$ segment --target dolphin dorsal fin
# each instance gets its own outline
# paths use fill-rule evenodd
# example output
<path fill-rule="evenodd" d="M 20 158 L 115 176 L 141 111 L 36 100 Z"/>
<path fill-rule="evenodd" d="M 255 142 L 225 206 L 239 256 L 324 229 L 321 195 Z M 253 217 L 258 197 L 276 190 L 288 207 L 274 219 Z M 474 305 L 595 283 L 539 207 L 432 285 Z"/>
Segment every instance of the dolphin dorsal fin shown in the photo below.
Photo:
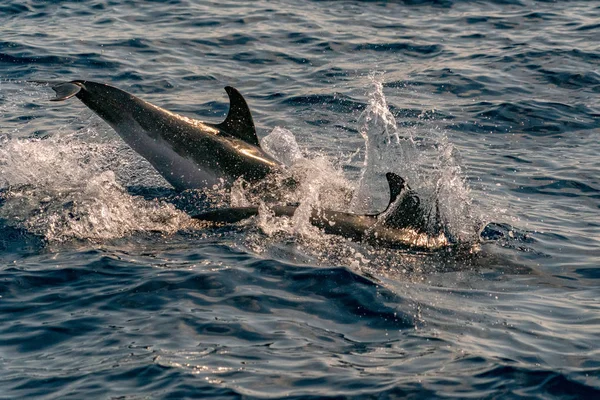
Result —
<path fill-rule="evenodd" d="M 382 214 L 386 213 L 392 206 L 396 201 L 399 196 L 402 192 L 407 186 L 404 179 L 398 175 L 391 172 L 386 173 L 386 178 L 389 186 L 390 192 L 390 199 L 385 211 L 382 212 Z"/>
<path fill-rule="evenodd" d="M 225 131 L 231 135 L 240 139 L 248 143 L 256 146 L 260 146 L 250 110 L 244 98 L 237 89 L 227 86 L 225 88 L 230 100 L 230 108 L 225 121 L 215 126 Z"/>
<path fill-rule="evenodd" d="M 389 171 L 386 175 L 390 190 L 390 201 L 385 211 L 379 215 L 385 215 L 384 226 L 397 229 L 406 228 L 413 228 L 423 232 L 426 222 L 424 217 L 420 199 L 416 193 L 408 186 L 403 178 Z"/>

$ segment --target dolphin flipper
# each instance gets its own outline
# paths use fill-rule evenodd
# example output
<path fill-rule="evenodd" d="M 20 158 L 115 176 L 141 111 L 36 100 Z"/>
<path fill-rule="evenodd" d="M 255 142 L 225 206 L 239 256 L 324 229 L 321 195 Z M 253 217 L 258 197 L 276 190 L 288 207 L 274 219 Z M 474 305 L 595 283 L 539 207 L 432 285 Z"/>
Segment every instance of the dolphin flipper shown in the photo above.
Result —
<path fill-rule="evenodd" d="M 56 93 L 56 97 L 49 100 L 51 101 L 61 101 L 66 100 L 76 95 L 82 88 L 81 86 L 76 84 L 72 82 L 68 82 L 66 83 L 62 83 L 52 87 L 52 88 Z"/>
<path fill-rule="evenodd" d="M 248 105 L 244 98 L 238 90 L 232 87 L 228 86 L 225 88 L 230 100 L 230 108 L 227 116 L 224 122 L 220 123 L 216 127 L 252 145 L 260 146 L 252 116 Z"/>

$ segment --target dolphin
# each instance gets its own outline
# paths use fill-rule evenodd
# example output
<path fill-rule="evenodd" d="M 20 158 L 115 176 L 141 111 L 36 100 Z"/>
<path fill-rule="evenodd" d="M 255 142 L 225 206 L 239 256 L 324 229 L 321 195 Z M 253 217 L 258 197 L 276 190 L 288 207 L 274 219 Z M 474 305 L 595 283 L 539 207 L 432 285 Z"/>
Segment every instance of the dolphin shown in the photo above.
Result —
<path fill-rule="evenodd" d="M 382 213 L 364 215 L 323 209 L 316 209 L 312 210 L 309 220 L 312 225 L 322 229 L 324 233 L 341 236 L 356 242 L 364 242 L 378 247 L 395 248 L 410 248 L 432 250 L 443 248 L 454 244 L 449 233 L 445 232 L 440 220 L 438 207 L 435 207 L 435 215 L 426 212 L 417 194 L 406 184 L 405 180 L 396 174 L 389 172 L 386 176 L 390 191 L 390 200 L 386 209 Z M 232 224 L 257 215 L 260 208 L 256 206 L 219 209 L 194 215 L 191 218 L 213 224 Z M 290 218 L 297 211 L 298 206 L 276 206 L 268 206 L 269 211 L 277 217 L 285 216 Z"/>
<path fill-rule="evenodd" d="M 156 170 L 177 190 L 209 187 L 222 182 L 231 183 L 240 177 L 252 183 L 262 180 L 270 174 L 283 168 L 280 163 L 261 149 L 248 105 L 242 95 L 233 87 L 224 87 L 230 99 L 230 107 L 227 117 L 222 123 L 214 124 L 204 122 L 176 114 L 154 105 L 110 85 L 83 80 L 76 80 L 58 84 L 52 87 L 57 96 L 50 101 L 62 101 L 75 96 L 111 126 L 130 147 L 151 163 Z"/>

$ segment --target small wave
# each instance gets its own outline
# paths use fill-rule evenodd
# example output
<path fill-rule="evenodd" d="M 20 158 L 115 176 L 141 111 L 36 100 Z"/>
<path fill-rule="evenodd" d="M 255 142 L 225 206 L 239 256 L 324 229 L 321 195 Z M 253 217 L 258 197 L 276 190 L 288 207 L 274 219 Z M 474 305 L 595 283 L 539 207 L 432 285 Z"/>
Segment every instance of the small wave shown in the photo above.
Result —
<path fill-rule="evenodd" d="M 295 96 L 289 97 L 282 101 L 282 104 L 296 107 L 301 106 L 306 106 L 321 105 L 327 107 L 328 110 L 347 114 L 353 113 L 357 111 L 362 110 L 366 107 L 364 104 L 342 95 L 327 95 L 315 94 L 313 95 Z"/>
<path fill-rule="evenodd" d="M 7 15 L 14 16 L 19 14 L 28 13 L 32 12 L 34 10 L 28 4 L 18 3 L 11 3 L 13 4 L 4 5 L 0 6 L 0 15 Z"/>
<path fill-rule="evenodd" d="M 418 75 L 422 75 L 427 78 L 420 80 L 415 78 L 411 80 L 410 87 L 420 86 L 430 88 L 435 92 L 440 94 L 445 93 L 452 93 L 458 97 L 469 98 L 478 98 L 482 96 L 497 96 L 506 90 L 506 85 L 494 78 L 487 75 L 468 75 L 460 71 L 448 68 L 441 69 L 431 69 L 423 71 Z M 408 83 L 405 81 L 397 81 L 393 82 L 385 83 L 385 87 L 404 87 Z M 448 115 L 444 118 L 452 118 L 452 116 Z"/>
<path fill-rule="evenodd" d="M 563 397 L 588 398 L 595 398 L 598 394 L 598 390 L 591 384 L 579 382 L 560 372 L 541 369 L 534 369 L 530 367 L 523 367 L 511 365 L 502 364 L 494 366 L 486 371 L 478 373 L 475 378 L 480 379 L 484 379 L 491 385 L 495 382 L 496 385 L 503 386 L 505 382 L 510 381 L 519 387 L 518 391 L 507 387 L 502 391 L 505 396 L 510 396 L 519 392 L 518 396 L 522 396 L 530 393 L 535 396 L 550 397 L 558 398 Z M 589 373 L 593 374 L 597 371 L 590 369 Z"/>
<path fill-rule="evenodd" d="M 15 42 L 1 42 L 0 47 L 5 50 L 0 53 L 0 64 L 4 64 L 26 66 L 36 65 L 57 66 L 63 68 L 66 66 L 83 68 L 88 69 L 93 68 L 114 70 L 121 66 L 121 62 L 112 61 L 108 60 L 100 54 L 92 53 L 66 54 L 56 51 L 62 55 L 47 54 L 52 50 L 51 46 L 47 49 L 41 49 L 36 47 Z"/>
<path fill-rule="evenodd" d="M 542 194 L 546 195 L 583 198 L 587 197 L 594 198 L 600 198 L 600 189 L 591 186 L 583 182 L 572 180 L 551 178 L 549 177 L 533 177 L 532 180 L 537 181 L 550 181 L 549 183 L 540 185 L 522 185 L 511 190 L 518 193 L 535 194 Z"/>
<path fill-rule="evenodd" d="M 443 50 L 443 46 L 438 44 L 426 45 L 419 45 L 412 42 L 394 42 L 392 43 L 372 43 L 360 44 L 354 47 L 354 51 L 360 51 L 369 50 L 379 52 L 389 52 L 400 53 L 419 58 L 429 58 L 438 56 Z"/>
<path fill-rule="evenodd" d="M 592 71 L 578 73 L 566 71 L 554 71 L 547 69 L 540 68 L 538 71 L 542 74 L 542 78 L 547 82 L 562 88 L 578 90 L 582 89 L 590 92 L 600 93 L 600 74 Z"/>
<path fill-rule="evenodd" d="M 576 29 L 577 31 L 581 31 L 596 30 L 600 29 L 600 24 L 596 23 L 592 23 L 594 24 L 586 24 L 581 26 Z"/>
<path fill-rule="evenodd" d="M 584 105 L 573 106 L 566 104 L 554 102 L 545 102 L 530 100 L 496 103 L 481 103 L 471 106 L 485 109 L 478 113 L 477 117 L 484 122 L 491 121 L 495 122 L 496 131 L 502 127 L 504 131 L 509 132 L 521 131 L 535 136 L 556 135 L 575 130 L 593 130 L 598 128 L 598 123 L 593 112 Z"/>

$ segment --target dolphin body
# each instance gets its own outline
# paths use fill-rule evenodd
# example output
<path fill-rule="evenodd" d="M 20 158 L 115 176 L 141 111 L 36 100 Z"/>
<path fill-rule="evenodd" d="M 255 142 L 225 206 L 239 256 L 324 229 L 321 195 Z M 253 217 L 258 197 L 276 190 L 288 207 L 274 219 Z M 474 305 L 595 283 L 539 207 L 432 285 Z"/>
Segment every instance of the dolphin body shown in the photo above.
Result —
<path fill-rule="evenodd" d="M 219 124 L 210 124 L 173 113 L 145 101 L 117 88 L 104 84 L 82 80 L 76 80 L 71 82 L 61 83 L 52 87 L 56 94 L 52 101 L 62 101 L 75 96 L 111 126 L 130 147 L 150 162 L 157 171 L 172 185 L 178 190 L 208 187 L 225 181 L 231 183 L 240 177 L 249 182 L 257 182 L 281 168 L 281 164 L 261 149 L 248 105 L 242 95 L 232 87 L 225 88 L 230 100 L 230 109 L 225 121 Z"/>
<path fill-rule="evenodd" d="M 329 210 L 313 210 L 309 218 L 311 224 L 321 229 L 327 234 L 338 235 L 357 242 L 365 242 L 378 247 L 397 248 L 408 248 L 430 250 L 440 249 L 454 244 L 449 234 L 445 232 L 441 223 L 437 206 L 434 216 L 428 215 L 415 192 L 410 189 L 403 178 L 393 173 L 387 173 L 386 176 L 390 191 L 390 200 L 386 209 L 382 213 L 365 215 Z M 193 215 L 192 218 L 214 224 L 235 223 L 259 214 L 259 207 L 238 207 L 221 209 Z M 283 216 L 292 217 L 297 210 L 298 206 L 271 206 L 267 209 L 277 217 Z"/>

